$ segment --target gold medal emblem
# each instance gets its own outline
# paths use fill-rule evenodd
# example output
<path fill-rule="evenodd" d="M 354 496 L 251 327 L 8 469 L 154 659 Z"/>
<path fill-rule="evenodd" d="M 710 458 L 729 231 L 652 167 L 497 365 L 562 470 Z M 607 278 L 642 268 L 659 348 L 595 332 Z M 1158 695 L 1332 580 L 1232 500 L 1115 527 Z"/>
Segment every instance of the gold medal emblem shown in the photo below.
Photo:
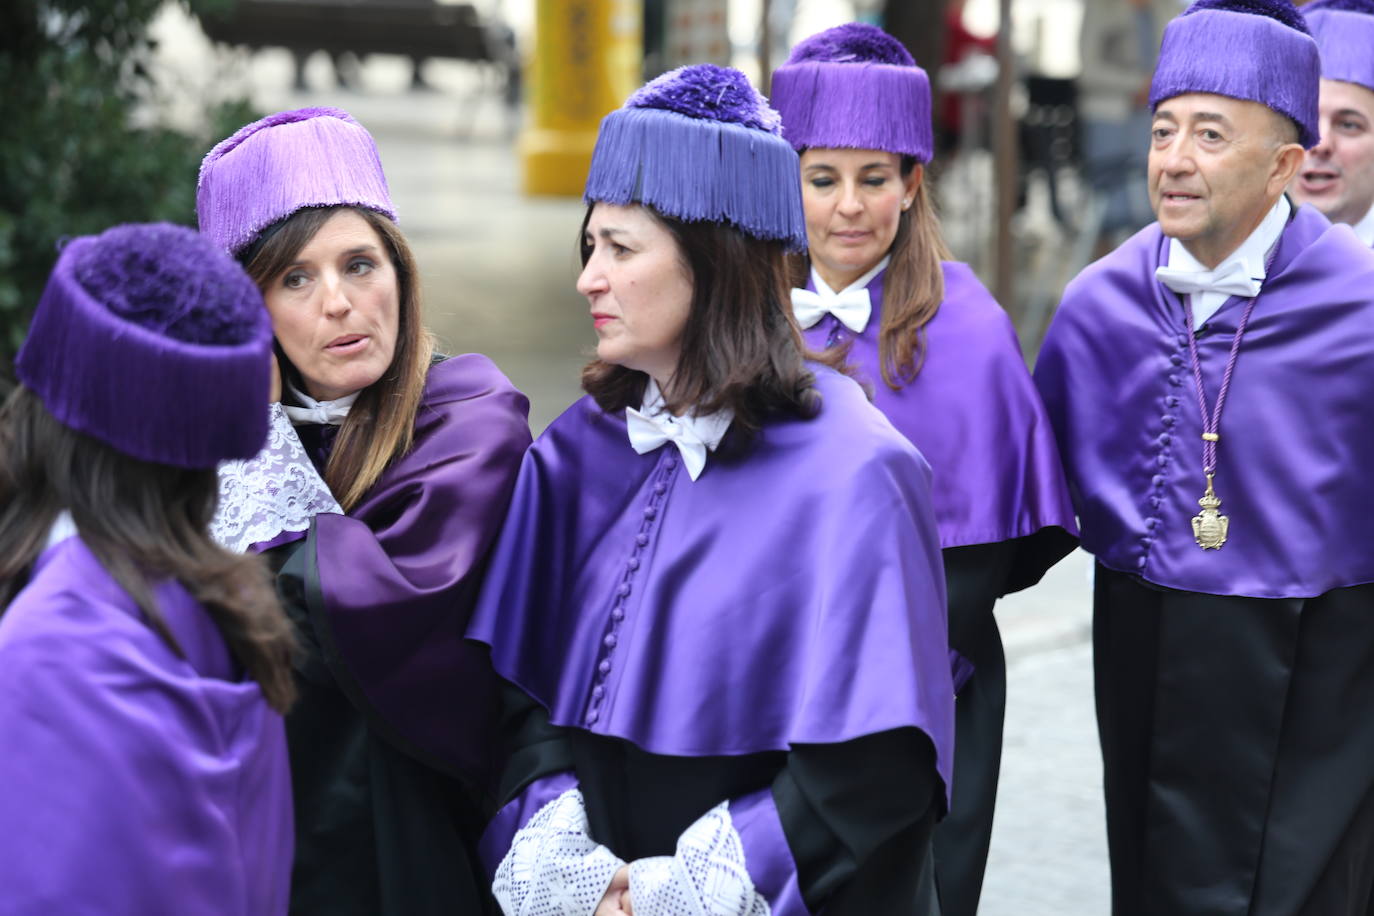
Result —
<path fill-rule="evenodd" d="M 1226 541 L 1229 528 L 1229 517 L 1218 512 L 1221 501 L 1215 494 L 1212 481 L 1213 475 L 1207 474 L 1207 490 L 1198 501 L 1202 511 L 1191 520 L 1193 533 L 1197 544 L 1204 549 L 1219 549 Z"/>

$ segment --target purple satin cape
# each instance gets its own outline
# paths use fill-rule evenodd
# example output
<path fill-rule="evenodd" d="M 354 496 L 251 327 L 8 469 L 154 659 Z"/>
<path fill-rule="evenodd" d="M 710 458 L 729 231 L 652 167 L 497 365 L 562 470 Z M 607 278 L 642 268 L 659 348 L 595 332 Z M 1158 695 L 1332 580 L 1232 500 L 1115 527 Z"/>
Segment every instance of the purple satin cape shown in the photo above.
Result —
<path fill-rule="evenodd" d="M 1308 205 L 1289 220 L 1245 334 L 1220 424 L 1215 489 L 1230 520 L 1227 542 L 1218 550 L 1201 550 L 1190 529 L 1206 484 L 1202 469 L 1202 423 L 1191 373 L 1183 304 L 1153 276 L 1167 253 L 1168 240 L 1153 223 L 1069 284 L 1034 372 L 1064 455 L 1083 529 L 1083 545 L 1106 566 L 1170 588 L 1212 594 L 1271 598 L 1316 596 L 1338 587 L 1374 582 L 1374 500 L 1366 472 L 1374 461 L 1374 254 L 1345 226 L 1335 227 Z M 1208 321 L 1198 346 L 1209 410 L 1214 404 L 1244 300 L 1233 297 Z"/>
<path fill-rule="evenodd" d="M 749 451 L 732 458 L 713 453 L 699 479 L 691 481 L 671 446 L 639 456 L 628 443 L 624 416 L 603 413 L 590 398 L 582 398 L 549 427 L 525 457 L 514 501 L 468 635 L 491 646 L 495 670 L 548 708 L 553 723 L 626 739 L 653 753 L 687 756 L 735 755 L 784 750 L 797 743 L 835 743 L 899 727 L 918 727 L 933 738 L 946 787 L 950 781 L 953 712 L 942 561 L 930 503 L 928 466 L 866 399 L 858 384 L 827 369 L 816 370 L 824 407 L 815 420 L 772 420 Z"/>
<path fill-rule="evenodd" d="M 320 635 L 328 658 L 346 690 L 362 692 L 361 702 L 375 712 L 388 734 L 428 762 L 485 789 L 488 785 L 497 700 L 495 682 L 485 653 L 462 638 L 479 589 L 486 558 L 500 529 L 523 453 L 529 445 L 528 401 L 485 356 L 469 354 L 447 359 L 431 368 L 416 422 L 413 450 L 392 464 L 359 504 L 345 515 L 317 515 L 311 535 L 326 615 Z"/>
<path fill-rule="evenodd" d="M 0 911 L 25 914 L 92 913 L 149 916 L 196 913 L 255 916 L 286 913 L 294 836 L 284 723 L 267 705 L 256 683 L 243 680 L 210 616 L 178 583 L 164 583 L 155 590 L 158 607 L 187 657 L 181 659 L 143 622 L 139 609 L 75 536 L 48 549 L 36 562 L 31 579 L 0 619 Z"/>
<path fill-rule="evenodd" d="M 942 548 L 993 543 L 1025 536 L 1052 526 L 1077 536 L 1077 527 L 1053 433 L 1022 356 L 1014 329 L 1006 314 L 966 264 L 944 262 L 945 299 L 926 328 L 926 356 L 916 379 L 895 392 L 882 380 L 879 339 L 885 270 L 868 284 L 873 313 L 863 333 L 855 335 L 829 314 L 803 334 L 809 347 L 818 349 L 849 340 L 848 361 L 873 391 L 873 402 L 901 433 L 916 445 L 933 470 L 933 499 Z"/>

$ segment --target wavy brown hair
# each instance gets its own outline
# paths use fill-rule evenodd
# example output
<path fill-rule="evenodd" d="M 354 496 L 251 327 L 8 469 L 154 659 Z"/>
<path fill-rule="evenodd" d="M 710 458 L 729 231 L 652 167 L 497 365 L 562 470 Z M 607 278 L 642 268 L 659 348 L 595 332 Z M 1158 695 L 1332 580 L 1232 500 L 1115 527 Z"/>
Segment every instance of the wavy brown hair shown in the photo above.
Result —
<path fill-rule="evenodd" d="M 269 228 L 238 257 L 260 290 L 266 291 L 294 262 L 300 252 L 331 217 L 344 209 L 356 212 L 374 229 L 385 245 L 397 275 L 399 290 L 399 322 L 396 349 L 390 366 L 379 380 L 362 390 L 340 428 L 323 473 L 326 484 L 346 511 L 357 505 L 393 460 L 407 453 L 413 442 L 414 426 L 435 347 L 433 335 L 422 323 L 418 270 L 407 241 L 393 222 L 372 210 L 358 207 L 304 208 Z M 299 388 L 304 388 L 300 373 L 277 348 L 282 370 Z"/>
<path fill-rule="evenodd" d="M 928 172 L 916 189 L 911 207 L 900 214 L 897 231 L 890 251 L 891 260 L 885 273 L 881 322 L 879 332 L 880 368 L 884 382 L 895 391 L 915 380 L 924 361 L 926 345 L 925 327 L 935 316 L 944 299 L 945 291 L 942 262 L 953 258 L 943 238 L 937 213 L 929 189 Z M 809 261 L 804 255 L 791 259 L 791 278 L 793 286 L 805 286 L 809 274 Z M 900 169 L 903 180 L 909 179 L 917 164 L 914 157 L 902 156 Z M 847 348 L 839 348 L 842 356 Z"/>
<path fill-rule="evenodd" d="M 188 470 L 134 459 L 57 421 L 34 392 L 20 385 L 0 408 L 0 609 L 9 604 L 23 586 L 61 510 L 68 510 L 84 544 L 140 609 L 146 622 L 178 656 L 186 657 L 158 608 L 154 592 L 156 582 L 174 578 L 204 607 L 237 661 L 259 685 L 272 708 L 284 714 L 296 696 L 289 663 L 294 644 L 291 628 L 281 608 L 264 561 L 256 555 L 235 555 L 218 546 L 207 533 L 218 500 L 218 478 L 215 469 Z"/>
<path fill-rule="evenodd" d="M 745 442 L 758 432 L 767 417 L 778 414 L 809 418 L 819 413 L 821 403 L 807 359 L 836 367 L 839 360 L 807 351 L 791 315 L 783 243 L 756 239 L 727 224 L 706 221 L 686 222 L 666 216 L 645 205 L 644 209 L 672 235 L 693 290 L 689 316 L 682 338 L 679 361 L 663 401 L 674 414 L 693 408 L 704 414 L 730 408 Z M 648 380 L 647 374 L 597 359 L 582 371 L 582 387 L 607 412 L 640 406 Z M 584 216 L 579 237 L 580 254 L 584 266 L 592 254 L 586 238 L 593 205 Z"/>

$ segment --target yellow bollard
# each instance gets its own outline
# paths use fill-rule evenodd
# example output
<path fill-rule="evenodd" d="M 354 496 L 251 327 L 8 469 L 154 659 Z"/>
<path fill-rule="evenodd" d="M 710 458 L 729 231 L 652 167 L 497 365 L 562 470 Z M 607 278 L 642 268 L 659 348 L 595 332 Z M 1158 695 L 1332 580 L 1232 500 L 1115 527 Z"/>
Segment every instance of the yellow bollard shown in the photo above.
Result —
<path fill-rule="evenodd" d="M 633 0 L 537 0 L 535 38 L 528 83 L 528 120 L 519 140 L 524 192 L 530 194 L 578 196 L 582 193 L 600 120 L 623 101 L 641 82 L 642 52 L 641 5 Z"/>

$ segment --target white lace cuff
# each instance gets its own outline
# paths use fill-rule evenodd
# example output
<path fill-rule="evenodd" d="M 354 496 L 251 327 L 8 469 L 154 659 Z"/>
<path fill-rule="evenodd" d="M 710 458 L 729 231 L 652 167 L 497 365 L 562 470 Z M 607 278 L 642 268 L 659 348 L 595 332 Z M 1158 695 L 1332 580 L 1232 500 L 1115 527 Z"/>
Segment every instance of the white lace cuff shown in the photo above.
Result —
<path fill-rule="evenodd" d="M 674 856 L 641 859 L 631 863 L 629 873 L 629 895 L 635 916 L 678 916 L 682 914 L 700 914 L 704 916 L 770 916 L 770 906 L 756 890 L 746 868 L 743 845 L 728 810 L 728 803 L 722 802 L 693 823 L 679 838 Z"/>
<path fill-rule="evenodd" d="M 515 836 L 510 849 L 497 868 L 491 888 L 505 916 L 592 916 L 616 873 L 625 863 L 606 848 L 591 838 L 582 795 L 579 789 L 570 789 L 540 809 Z"/>
<path fill-rule="evenodd" d="M 344 513 L 307 455 L 295 430 L 286 416 L 280 403 L 270 404 L 268 440 L 262 451 L 249 460 L 224 462 L 219 467 L 219 505 L 210 529 L 213 538 L 230 551 L 243 553 L 252 545 L 268 541 L 283 533 L 307 530 L 314 515 L 325 513 Z"/>

